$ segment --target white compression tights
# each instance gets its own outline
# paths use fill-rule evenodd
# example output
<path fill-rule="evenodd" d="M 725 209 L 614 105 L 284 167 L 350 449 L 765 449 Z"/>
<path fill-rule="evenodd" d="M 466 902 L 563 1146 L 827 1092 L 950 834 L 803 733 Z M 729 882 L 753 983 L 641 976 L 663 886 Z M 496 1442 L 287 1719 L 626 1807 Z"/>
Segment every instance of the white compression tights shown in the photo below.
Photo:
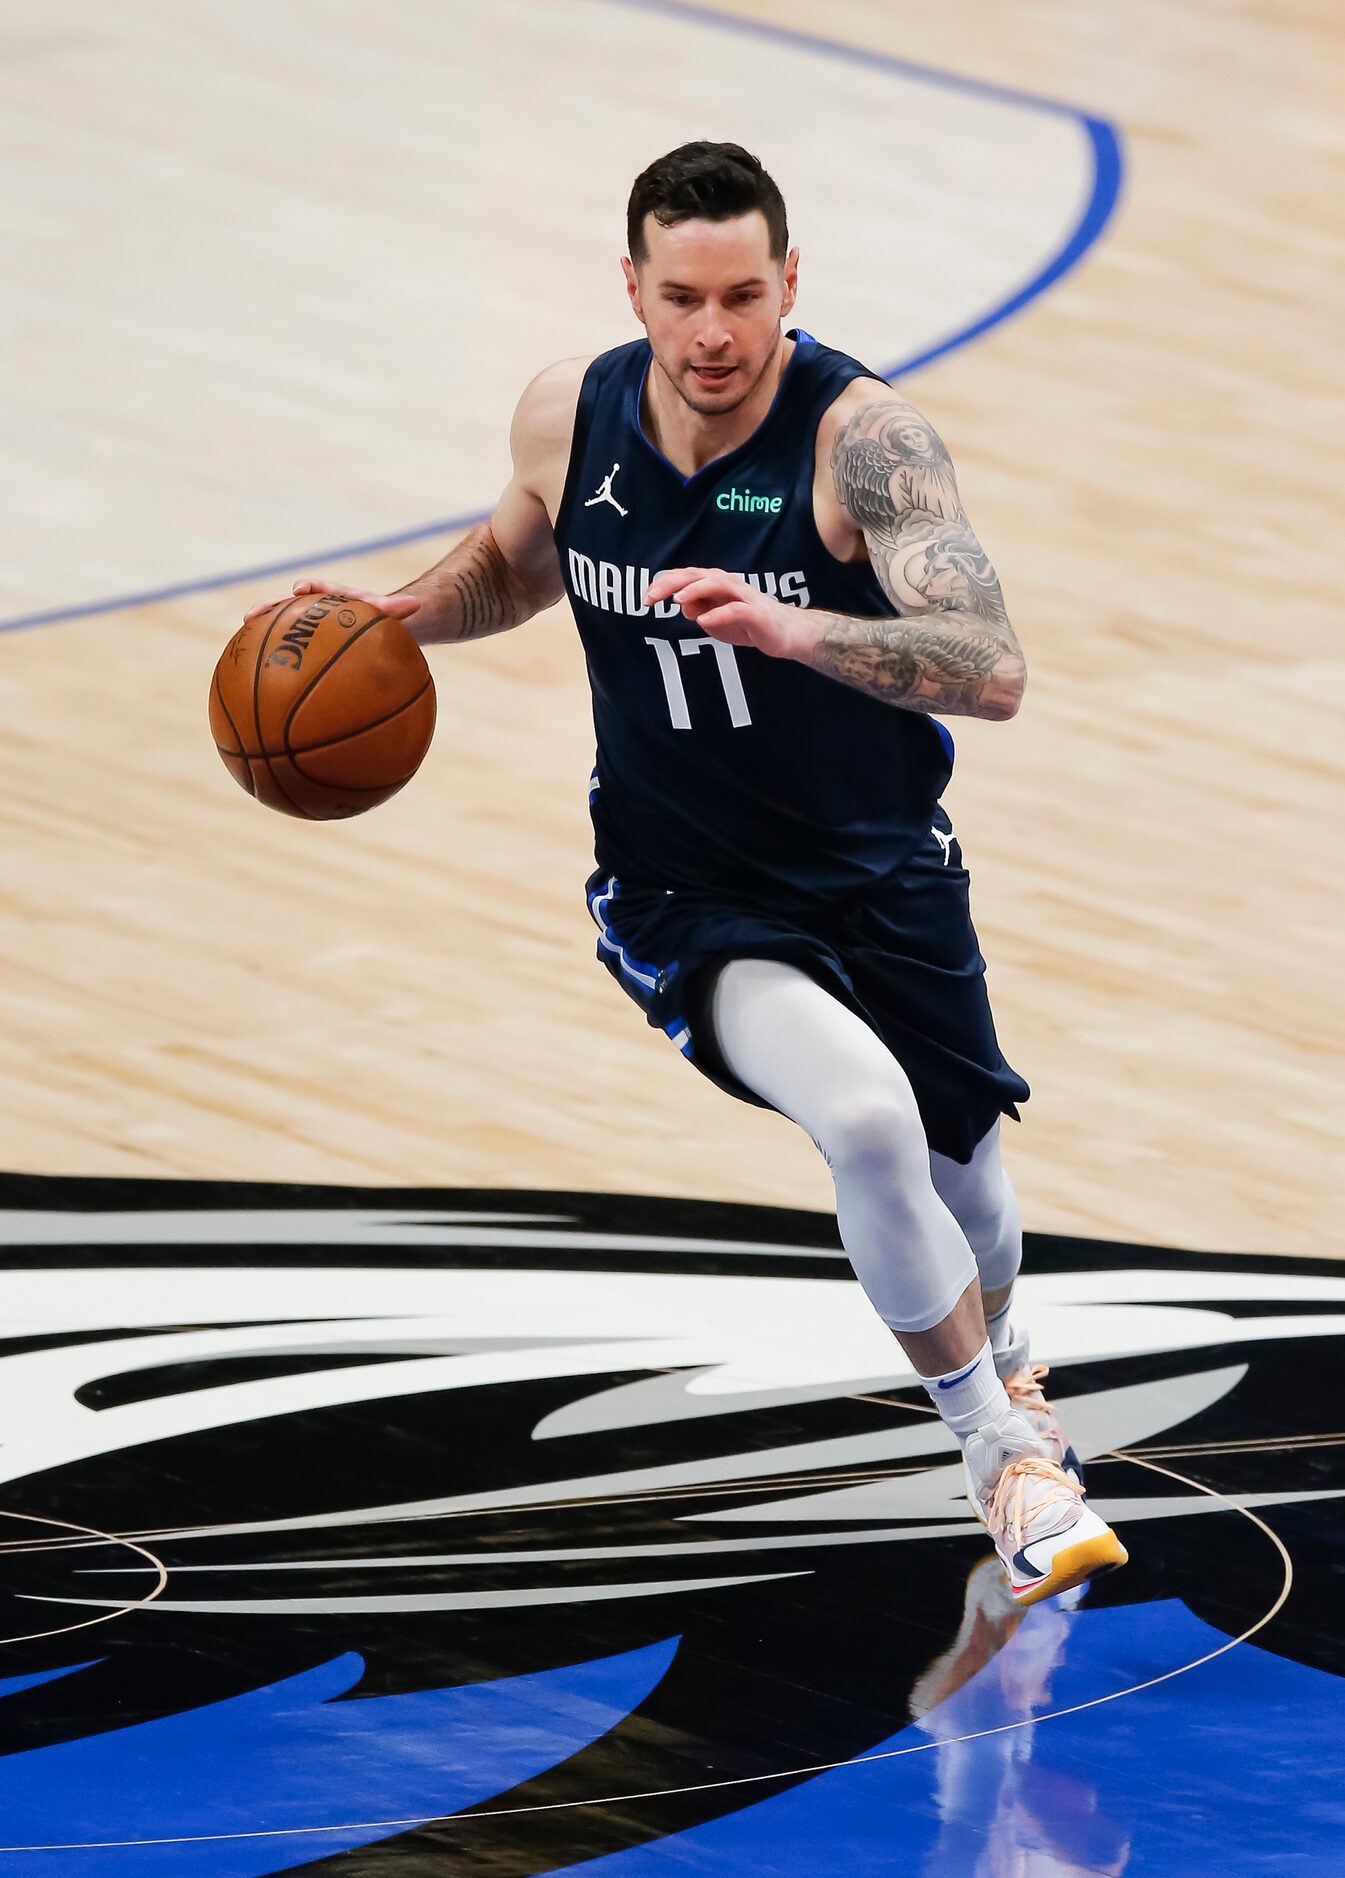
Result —
<path fill-rule="evenodd" d="M 728 1068 L 749 1088 L 805 1129 L 828 1160 L 835 1184 L 838 1226 L 857 1277 L 880 1316 L 894 1331 L 923 1332 L 944 1320 L 978 1270 L 985 1291 L 1012 1284 L 1022 1254 L 1017 1200 L 1000 1163 L 997 1124 L 981 1141 L 967 1166 L 930 1153 L 908 1077 L 868 1025 L 797 967 L 775 960 L 737 959 L 723 967 L 713 987 L 710 1010 L 719 1047 Z"/>

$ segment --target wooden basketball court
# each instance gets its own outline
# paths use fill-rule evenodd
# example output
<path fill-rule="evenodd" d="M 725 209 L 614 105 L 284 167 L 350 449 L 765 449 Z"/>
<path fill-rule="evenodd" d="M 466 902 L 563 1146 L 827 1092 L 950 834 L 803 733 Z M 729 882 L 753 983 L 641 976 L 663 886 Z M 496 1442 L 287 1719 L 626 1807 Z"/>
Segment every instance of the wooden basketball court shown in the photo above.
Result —
<path fill-rule="evenodd" d="M 380 587 L 414 576 L 451 537 L 341 558 L 316 551 L 488 508 L 504 478 L 506 425 L 518 387 L 545 361 L 629 336 L 616 262 L 632 166 L 679 136 L 738 122 L 779 170 L 803 256 L 802 319 L 883 367 L 964 313 L 939 273 L 969 254 L 980 308 L 1029 276 L 1058 231 L 997 167 L 1016 113 L 951 92 L 969 150 L 903 142 L 904 77 L 696 24 L 692 10 L 537 9 L 532 39 L 466 6 L 388 22 L 348 10 L 335 33 L 310 9 L 134 7 L 113 34 L 101 12 L 64 0 L 30 12 L 0 72 L 27 218 L 11 237 L 5 616 L 75 610 L 4 644 L 7 1021 L 2 1049 L 8 1164 L 38 1171 L 534 1184 L 826 1205 L 826 1172 L 785 1123 L 728 1105 L 645 1034 L 594 964 L 579 888 L 589 853 L 583 787 L 592 751 L 582 667 L 564 609 L 498 641 L 437 654 L 441 730 L 422 778 L 365 826 L 293 827 L 242 800 L 209 746 L 203 700 L 216 651 L 271 575 L 80 617 L 81 605 L 282 560 Z M 969 856 L 1002 1037 L 1036 1091 L 1009 1152 L 1035 1226 L 1228 1250 L 1337 1251 L 1341 1017 L 1337 965 L 1341 666 L 1330 547 L 1340 495 L 1337 228 L 1323 144 L 1342 56 L 1323 16 L 1188 8 L 1052 16 L 1029 35 L 975 5 L 901 16 L 851 3 L 828 16 L 836 40 L 1073 104 L 1119 124 L 1127 167 L 1119 211 L 1084 262 L 1020 314 L 902 381 L 947 435 L 1030 657 L 1031 699 L 1012 727 L 962 724 L 950 807 Z M 649 107 L 602 77 L 608 57 L 645 74 Z M 475 157 L 486 95 L 500 116 L 484 177 Z M 809 31 L 810 13 L 784 5 L 743 15 Z M 775 60 L 802 116 L 774 121 Z M 724 96 L 726 62 L 761 79 L 750 97 Z M 1006 196 L 968 201 L 951 184 L 977 172 Z"/>

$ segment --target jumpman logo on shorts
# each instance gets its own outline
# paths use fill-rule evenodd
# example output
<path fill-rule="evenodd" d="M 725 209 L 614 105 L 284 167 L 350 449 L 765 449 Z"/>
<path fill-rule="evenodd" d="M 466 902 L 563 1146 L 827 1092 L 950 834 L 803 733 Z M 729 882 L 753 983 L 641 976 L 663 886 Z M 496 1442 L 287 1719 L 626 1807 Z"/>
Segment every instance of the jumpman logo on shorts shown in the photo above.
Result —
<path fill-rule="evenodd" d="M 946 833 L 936 827 L 931 827 L 931 833 L 942 848 L 943 860 L 943 865 L 948 866 L 952 842 L 955 837 L 951 828 Z"/>
<path fill-rule="evenodd" d="M 613 465 L 612 469 L 602 481 L 596 494 L 585 501 L 584 506 L 594 506 L 605 502 L 611 505 L 623 518 L 627 516 L 628 510 L 620 505 L 615 499 L 612 493 L 612 481 L 620 467 L 619 461 Z"/>

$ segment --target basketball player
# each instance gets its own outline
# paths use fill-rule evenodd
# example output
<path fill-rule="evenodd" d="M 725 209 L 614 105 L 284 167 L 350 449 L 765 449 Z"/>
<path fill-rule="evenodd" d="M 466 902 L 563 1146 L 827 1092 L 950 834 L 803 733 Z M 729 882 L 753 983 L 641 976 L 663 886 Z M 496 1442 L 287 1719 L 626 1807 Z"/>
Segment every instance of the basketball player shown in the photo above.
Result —
<path fill-rule="evenodd" d="M 700 142 L 672 151 L 638 176 L 629 199 L 625 288 L 644 337 L 590 360 L 566 360 L 539 374 L 520 399 L 510 432 L 514 474 L 493 513 L 429 572 L 392 597 L 360 595 L 407 620 L 422 643 L 455 642 L 514 628 L 566 595 L 583 641 L 593 692 L 597 753 L 590 794 L 598 866 L 587 885 L 600 959 L 653 1025 L 721 1088 L 798 1121 L 825 1156 L 834 1177 L 839 1230 L 860 1281 L 964 1453 L 970 1501 L 993 1537 L 1016 1599 L 1035 1603 L 1127 1558 L 1117 1538 L 1084 1501 L 1080 1472 L 1009 1313 L 1022 1247 L 1017 1205 L 1000 1161 L 999 1120 L 1029 1093 L 996 1044 L 959 845 L 938 800 L 951 774 L 952 742 L 934 714 L 1010 719 L 1020 704 L 1026 670 L 994 570 L 964 515 L 948 451 L 922 416 L 872 371 L 782 321 L 795 301 L 798 266 L 779 189 L 740 146 Z M 301 579 L 293 592 L 332 591 L 332 584 Z"/>

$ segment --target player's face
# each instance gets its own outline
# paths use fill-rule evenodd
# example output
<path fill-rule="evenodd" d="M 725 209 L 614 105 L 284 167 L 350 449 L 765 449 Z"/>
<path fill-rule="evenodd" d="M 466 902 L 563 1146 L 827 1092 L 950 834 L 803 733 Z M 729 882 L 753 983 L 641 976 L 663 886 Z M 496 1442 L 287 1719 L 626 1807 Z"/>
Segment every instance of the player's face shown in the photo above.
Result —
<path fill-rule="evenodd" d="M 780 322 L 794 304 L 797 278 L 797 249 L 783 263 L 772 259 L 766 217 L 757 211 L 719 223 L 693 219 L 665 229 L 649 214 L 644 222 L 649 257 L 636 268 L 623 260 L 632 307 L 645 326 L 655 360 L 684 402 L 703 417 L 728 414 L 749 397 L 774 361 L 780 342 Z"/>

